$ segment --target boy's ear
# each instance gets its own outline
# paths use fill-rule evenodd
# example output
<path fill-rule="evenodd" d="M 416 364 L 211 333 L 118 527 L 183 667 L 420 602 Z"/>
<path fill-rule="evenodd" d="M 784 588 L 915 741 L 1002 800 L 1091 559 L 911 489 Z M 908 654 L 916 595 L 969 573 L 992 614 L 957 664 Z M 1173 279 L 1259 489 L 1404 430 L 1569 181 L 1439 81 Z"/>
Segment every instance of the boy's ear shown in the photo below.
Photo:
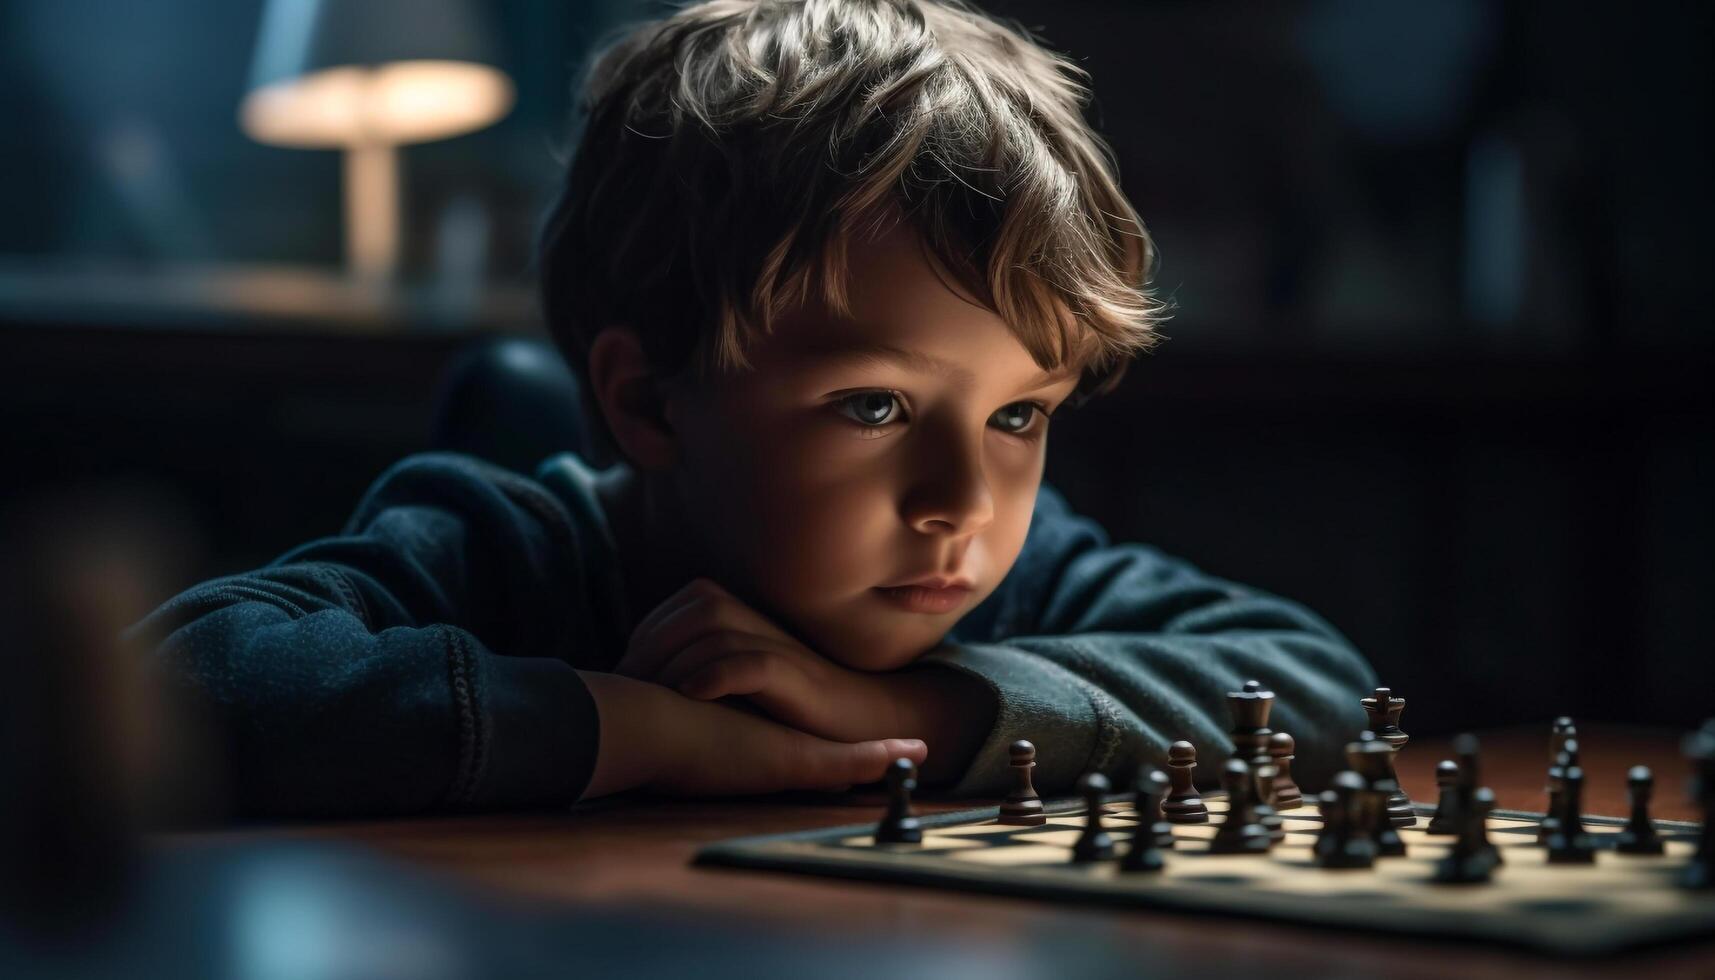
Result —
<path fill-rule="evenodd" d="M 638 335 L 629 327 L 607 326 L 600 331 L 591 346 L 588 367 L 589 383 L 617 448 L 627 461 L 641 470 L 661 470 L 671 466 L 677 456 L 677 438 L 668 419 L 659 376 L 649 362 Z"/>

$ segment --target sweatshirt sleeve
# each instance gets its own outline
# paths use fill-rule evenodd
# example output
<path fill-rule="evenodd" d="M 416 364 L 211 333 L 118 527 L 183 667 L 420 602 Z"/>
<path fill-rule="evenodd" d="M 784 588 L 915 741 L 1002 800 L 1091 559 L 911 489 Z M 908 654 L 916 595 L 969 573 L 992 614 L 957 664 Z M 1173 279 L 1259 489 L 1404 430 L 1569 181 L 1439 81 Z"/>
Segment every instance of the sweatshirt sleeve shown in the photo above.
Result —
<path fill-rule="evenodd" d="M 539 484 L 471 457 L 433 452 L 407 458 L 378 478 L 341 534 L 297 547 L 264 568 L 203 583 L 172 599 L 128 632 L 127 639 L 150 652 L 171 683 L 217 723 L 235 809 L 247 816 L 395 814 L 571 802 L 579 798 L 593 767 L 599 730 L 593 701 L 575 669 L 599 640 L 586 596 L 578 527 L 565 504 Z"/>
<path fill-rule="evenodd" d="M 1372 668 L 1332 626 L 1298 604 L 1204 574 L 1190 565 L 1141 544 L 1111 545 L 1100 525 L 1071 511 L 1057 491 L 1044 484 L 1021 557 L 1003 584 L 923 662 L 962 671 L 983 681 L 996 697 L 995 724 L 963 775 L 946 793 L 955 796 L 999 796 L 1009 792 L 1008 745 L 1024 737 L 1037 744 L 1035 786 L 1044 794 L 1068 793 L 1082 772 L 1099 771 L 1126 786 L 1140 764 L 1164 765 L 1167 744 L 1189 739 L 1200 753 L 1199 781 L 1213 781 L 1217 763 L 1232 752 L 1226 694 L 1253 677 L 1277 693 L 1269 726 L 1296 739 L 1295 779 L 1317 788 L 1341 767 L 1343 745 L 1366 725 L 1359 700 L 1376 685 Z"/>

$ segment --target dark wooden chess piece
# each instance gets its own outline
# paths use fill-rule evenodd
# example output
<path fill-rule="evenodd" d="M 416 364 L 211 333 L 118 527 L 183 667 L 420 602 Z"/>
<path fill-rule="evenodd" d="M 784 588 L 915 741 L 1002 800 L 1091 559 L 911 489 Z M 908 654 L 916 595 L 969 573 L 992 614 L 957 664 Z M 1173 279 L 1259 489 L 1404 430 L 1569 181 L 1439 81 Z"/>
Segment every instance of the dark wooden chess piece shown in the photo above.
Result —
<path fill-rule="evenodd" d="M 1560 784 L 1555 771 L 1559 755 L 1566 749 L 1570 741 L 1576 754 L 1576 728 L 1570 716 L 1559 716 L 1553 723 L 1550 736 L 1549 771 L 1545 791 L 1548 795 L 1548 802 L 1543 820 L 1538 823 L 1537 844 L 1544 845 L 1555 830 L 1561 806 L 1557 788 Z"/>
<path fill-rule="evenodd" d="M 1035 766 L 1036 749 L 1029 740 L 1014 741 L 1010 747 L 1010 764 L 1015 780 L 1013 792 L 1005 798 L 1000 806 L 998 823 L 1016 826 L 1038 826 L 1047 823 L 1043 804 L 1032 783 L 1032 771 Z"/>
<path fill-rule="evenodd" d="M 1157 872 L 1165 866 L 1162 850 L 1164 846 L 1171 847 L 1172 841 L 1171 825 L 1162 819 L 1162 802 L 1169 789 L 1170 781 L 1165 774 L 1151 767 L 1140 773 L 1135 790 L 1135 803 L 1139 819 L 1129 848 L 1120 863 L 1121 871 L 1138 872 Z M 1162 831 L 1166 832 L 1166 844 L 1162 845 Z"/>
<path fill-rule="evenodd" d="M 897 758 L 891 763 L 886 774 L 886 781 L 889 798 L 886 811 L 874 834 L 875 844 L 900 843 L 919 843 L 923 839 L 919 820 L 911 813 L 910 796 L 916 787 L 915 766 L 908 758 Z"/>
<path fill-rule="evenodd" d="M 1371 820 L 1359 795 L 1365 788 L 1364 778 L 1352 771 L 1342 771 L 1334 777 L 1329 788 L 1320 794 L 1318 803 L 1324 824 L 1313 849 L 1318 866 L 1333 869 L 1369 868 L 1373 866 L 1377 853 L 1369 828 Z"/>
<path fill-rule="evenodd" d="M 1134 809 L 1138 823 L 1138 833 L 1146 829 L 1155 837 L 1157 848 L 1170 851 L 1176 847 L 1173 824 L 1165 818 L 1164 804 L 1171 787 L 1170 780 L 1166 773 L 1152 766 L 1146 765 L 1140 768 L 1134 793 Z"/>
<path fill-rule="evenodd" d="M 1184 824 L 1208 823 L 1208 809 L 1194 785 L 1193 774 L 1196 767 L 1196 749 L 1192 743 L 1182 740 L 1173 742 L 1168 748 L 1168 765 L 1172 788 L 1163 805 L 1163 811 L 1167 820 L 1173 823 Z"/>
<path fill-rule="evenodd" d="M 1254 783 L 1247 764 L 1241 759 L 1228 759 L 1222 773 L 1222 784 L 1228 799 L 1228 812 L 1209 843 L 1209 854 L 1254 854 L 1267 853 L 1272 843 L 1267 829 L 1256 821 L 1253 802 Z"/>
<path fill-rule="evenodd" d="M 1690 785 L 1691 798 L 1702 810 L 1702 819 L 1695 854 L 1680 876 L 1679 882 L 1683 887 L 1700 890 L 1715 889 L 1715 719 L 1711 719 L 1684 740 L 1683 752 L 1693 764 L 1693 774 Z"/>
<path fill-rule="evenodd" d="M 1437 807 L 1425 829 L 1425 833 L 1433 835 L 1454 835 L 1459 833 L 1459 824 L 1456 812 L 1456 787 L 1459 771 L 1457 763 L 1451 760 L 1443 760 L 1437 764 L 1436 779 L 1438 790 Z"/>
<path fill-rule="evenodd" d="M 1387 801 L 1387 812 L 1394 827 L 1407 827 L 1416 825 L 1416 818 L 1409 798 L 1401 788 L 1396 769 L 1397 756 L 1409 740 L 1409 736 L 1398 725 L 1406 699 L 1393 696 L 1389 688 L 1377 687 L 1371 697 L 1359 700 L 1369 718 L 1370 729 L 1380 741 L 1388 745 L 1391 751 L 1387 766 L 1387 776 L 1394 782 Z"/>
<path fill-rule="evenodd" d="M 1432 880 L 1439 883 L 1452 884 L 1471 884 L 1489 882 L 1498 863 L 1498 851 L 1487 837 L 1487 820 L 1495 805 L 1494 793 L 1487 787 L 1470 787 L 1461 782 L 1455 816 L 1460 825 L 1459 833 L 1449 851 L 1437 863 Z"/>
<path fill-rule="evenodd" d="M 1649 804 L 1653 791 L 1653 774 L 1648 767 L 1640 765 L 1631 768 L 1628 773 L 1628 790 L 1630 802 L 1630 816 L 1626 825 L 1614 838 L 1614 849 L 1619 853 L 1643 855 L 1661 855 L 1664 851 L 1664 845 L 1649 816 Z"/>
<path fill-rule="evenodd" d="M 1455 812 L 1462 834 L 1470 834 L 1472 852 L 1478 859 L 1496 867 L 1504 862 L 1501 851 L 1487 837 L 1487 813 L 1493 809 L 1493 793 L 1480 786 L 1479 740 L 1474 736 L 1465 732 L 1454 739 L 1453 746 L 1457 759 L 1458 775 Z M 1487 792 L 1490 803 L 1489 809 L 1479 817 L 1470 819 L 1459 809 L 1480 795 L 1480 791 Z"/>
<path fill-rule="evenodd" d="M 1368 794 L 1379 794 L 1380 803 L 1373 807 L 1365 806 L 1366 815 L 1377 822 L 1369 828 L 1379 855 L 1385 857 L 1406 856 L 1406 845 L 1395 829 L 1395 824 L 1389 811 L 1389 801 L 1398 787 L 1397 781 L 1390 775 L 1393 749 L 1370 732 L 1361 732 L 1358 741 L 1346 744 L 1346 755 L 1350 768 L 1364 779 L 1366 786 L 1359 794 L 1360 798 L 1366 798 Z"/>
<path fill-rule="evenodd" d="M 1289 733 L 1276 731 L 1268 738 L 1268 752 L 1279 771 L 1275 781 L 1275 798 L 1273 805 L 1277 812 L 1295 809 L 1303 805 L 1303 796 L 1291 773 L 1291 764 L 1295 758 L 1295 740 Z"/>
<path fill-rule="evenodd" d="M 1551 864 L 1592 864 L 1596 859 L 1594 841 L 1584 828 L 1581 817 L 1583 772 L 1570 751 L 1563 751 L 1558 758 L 1560 809 L 1556 826 L 1547 843 L 1547 861 Z M 1572 740 L 1567 741 L 1568 746 L 1574 744 Z"/>
<path fill-rule="evenodd" d="M 1252 768 L 1255 791 L 1255 801 L 1253 809 L 1257 822 L 1268 829 L 1271 845 L 1285 840 L 1284 821 L 1273 805 L 1279 769 L 1272 763 L 1272 757 L 1265 753 L 1258 756 Z"/>
<path fill-rule="evenodd" d="M 1086 821 L 1083 831 L 1073 847 L 1072 862 L 1081 864 L 1111 859 L 1116 851 L 1111 836 L 1103 826 L 1103 798 L 1110 790 L 1110 782 L 1100 773 L 1092 772 L 1079 777 L 1078 790 L 1084 800 L 1086 808 Z"/>
<path fill-rule="evenodd" d="M 1260 682 L 1254 679 L 1245 681 L 1241 691 L 1227 693 L 1233 725 L 1230 735 L 1233 746 L 1232 758 L 1249 763 L 1258 753 L 1266 750 L 1267 740 L 1273 733 L 1267 726 L 1269 714 L 1275 696 L 1273 692 L 1263 688 Z"/>

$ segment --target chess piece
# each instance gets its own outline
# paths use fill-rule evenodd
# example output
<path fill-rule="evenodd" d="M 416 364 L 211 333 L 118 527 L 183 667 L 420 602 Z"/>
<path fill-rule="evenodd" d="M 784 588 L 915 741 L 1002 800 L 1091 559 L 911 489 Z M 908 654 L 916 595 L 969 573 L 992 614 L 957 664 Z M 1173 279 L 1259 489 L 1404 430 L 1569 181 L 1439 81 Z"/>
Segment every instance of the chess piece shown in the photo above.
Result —
<path fill-rule="evenodd" d="M 1183 740 L 1173 742 L 1168 748 L 1168 766 L 1172 789 L 1163 804 L 1163 812 L 1169 822 L 1182 824 L 1207 823 L 1209 819 L 1207 807 L 1193 785 L 1193 773 L 1196 767 L 1196 749 L 1192 743 Z"/>
<path fill-rule="evenodd" d="M 1391 774 L 1393 749 L 1370 732 L 1360 732 L 1359 741 L 1346 744 L 1346 753 L 1349 767 L 1364 779 L 1366 787 L 1357 794 L 1365 803 L 1366 817 L 1377 821 L 1369 829 L 1379 856 L 1389 857 L 1406 855 L 1406 846 L 1395 829 L 1395 823 L 1389 811 L 1389 801 L 1399 786 Z M 1369 794 L 1377 794 L 1379 801 L 1372 808 L 1368 803 Z"/>
<path fill-rule="evenodd" d="M 1394 827 L 1410 827 L 1417 823 L 1409 798 L 1400 786 L 1396 767 L 1397 757 L 1410 738 L 1397 724 L 1405 706 L 1405 699 L 1393 696 L 1389 688 L 1377 687 L 1371 697 L 1359 700 L 1369 718 L 1370 729 L 1380 741 L 1388 745 L 1391 751 L 1387 766 L 1387 775 L 1392 779 L 1394 786 L 1387 801 L 1387 812 Z"/>
<path fill-rule="evenodd" d="M 1228 759 L 1222 773 L 1222 784 L 1228 798 L 1228 812 L 1209 843 L 1209 854 L 1254 854 L 1267 853 L 1271 844 L 1268 830 L 1255 820 L 1253 795 L 1254 783 L 1247 764 L 1241 759 Z"/>
<path fill-rule="evenodd" d="M 1154 767 L 1140 773 L 1135 790 L 1135 803 L 1139 819 L 1131 844 L 1120 864 L 1121 871 L 1142 872 L 1160 871 L 1165 864 L 1161 834 L 1165 830 L 1167 846 L 1171 847 L 1172 839 L 1171 825 L 1161 818 L 1163 800 L 1169 789 L 1169 778 Z"/>
<path fill-rule="evenodd" d="M 1268 830 L 1271 845 L 1285 840 L 1284 821 L 1273 805 L 1278 769 L 1266 753 L 1259 756 L 1252 770 L 1256 796 L 1253 809 L 1257 822 Z"/>
<path fill-rule="evenodd" d="M 1548 772 L 1548 808 L 1538 827 L 1537 844 L 1547 846 L 1549 840 L 1559 829 L 1564 807 L 1565 769 L 1568 764 L 1577 766 L 1579 747 L 1574 730 L 1568 723 L 1562 731 L 1556 731 L 1556 737 L 1563 748 L 1552 762 Z"/>
<path fill-rule="evenodd" d="M 1694 856 L 1681 874 L 1680 883 L 1683 887 L 1704 890 L 1715 888 L 1715 719 L 1711 719 L 1684 740 L 1683 752 L 1693 764 L 1693 774 L 1690 784 L 1690 795 L 1703 813 Z"/>
<path fill-rule="evenodd" d="M 1487 838 L 1487 814 L 1493 809 L 1493 793 L 1480 786 L 1479 742 L 1475 736 L 1465 733 L 1456 737 L 1453 743 L 1458 769 L 1455 800 L 1455 817 L 1459 822 L 1460 832 L 1470 836 L 1468 847 L 1472 855 L 1471 860 L 1486 862 L 1492 867 L 1504 863 L 1501 851 Z M 1486 792 L 1491 804 L 1482 814 L 1468 818 L 1462 809 Z"/>
<path fill-rule="evenodd" d="M 1626 854 L 1659 855 L 1664 852 L 1664 845 L 1650 818 L 1648 806 L 1653 790 L 1653 774 L 1648 767 L 1639 765 L 1631 768 L 1628 773 L 1628 790 L 1630 802 L 1630 816 L 1626 825 L 1614 838 L 1615 851 Z"/>
<path fill-rule="evenodd" d="M 1230 736 L 1234 746 L 1232 758 L 1249 763 L 1258 753 L 1264 751 L 1272 731 L 1267 727 L 1268 717 L 1275 695 L 1254 679 L 1245 681 L 1240 692 L 1227 692 L 1233 724 Z"/>
<path fill-rule="evenodd" d="M 1035 766 L 1036 749 L 1029 740 L 1014 741 L 1010 747 L 1010 764 L 1015 780 L 1013 792 L 1002 801 L 997 822 L 1004 825 L 1021 826 L 1038 826 L 1046 823 L 1047 818 L 1044 812 L 1043 804 L 1032 783 L 1032 771 Z"/>
<path fill-rule="evenodd" d="M 1488 840 L 1486 830 L 1487 820 L 1495 805 L 1494 793 L 1487 787 L 1469 787 L 1461 783 L 1458 789 L 1458 803 L 1454 811 L 1454 817 L 1460 825 L 1459 832 L 1451 848 L 1437 863 L 1432 881 L 1446 884 L 1471 884 L 1488 882 L 1498 862 L 1498 849 Z"/>
<path fill-rule="evenodd" d="M 1295 757 L 1295 741 L 1292 735 L 1285 732 L 1275 732 L 1269 737 L 1267 745 L 1268 752 L 1278 770 L 1278 774 L 1275 780 L 1275 797 L 1273 805 L 1277 813 L 1298 808 L 1303 805 L 1302 791 L 1292 777 L 1291 764 Z"/>
<path fill-rule="evenodd" d="M 1595 848 L 1593 840 L 1583 827 L 1581 814 L 1583 771 L 1574 761 L 1572 753 L 1564 750 L 1558 758 L 1560 809 L 1557 824 L 1547 843 L 1547 861 L 1551 864 L 1586 864 L 1595 862 Z"/>
<path fill-rule="evenodd" d="M 1134 809 L 1140 833 L 1147 829 L 1156 840 L 1156 847 L 1163 850 L 1170 850 L 1176 847 L 1172 823 L 1165 819 L 1163 806 L 1170 789 L 1170 782 L 1167 774 L 1151 766 L 1140 767 L 1134 792 Z"/>
<path fill-rule="evenodd" d="M 1451 760 L 1443 760 L 1437 764 L 1436 779 L 1438 790 L 1437 807 L 1424 832 L 1433 835 L 1456 835 L 1460 827 L 1456 813 L 1456 787 L 1459 771 L 1457 763 Z"/>
<path fill-rule="evenodd" d="M 1573 742 L 1573 751 L 1576 756 L 1576 729 L 1570 716 L 1559 716 L 1553 723 L 1550 736 L 1549 767 L 1548 780 L 1544 790 L 1549 796 L 1544 818 L 1539 822 L 1537 840 L 1538 845 L 1546 845 L 1548 839 L 1555 831 L 1561 806 L 1557 788 L 1560 784 L 1555 770 L 1559 755 L 1565 750 L 1569 742 Z"/>
<path fill-rule="evenodd" d="M 891 763 L 886 773 L 886 781 L 889 798 L 886 811 L 874 834 L 874 844 L 898 843 L 919 843 L 923 839 L 919 822 L 912 813 L 910 803 L 910 794 L 916 789 L 915 766 L 908 758 L 897 758 Z"/>
<path fill-rule="evenodd" d="M 1369 832 L 1370 820 L 1358 795 L 1365 787 L 1365 780 L 1355 772 L 1343 771 L 1334 776 L 1329 789 L 1323 791 L 1317 799 L 1324 824 L 1313 849 L 1319 867 L 1334 869 L 1368 868 L 1373 866 L 1377 854 L 1374 842 Z"/>
<path fill-rule="evenodd" d="M 1103 797 L 1110 791 L 1110 784 L 1106 777 L 1094 771 L 1081 777 L 1078 783 L 1078 791 L 1084 800 L 1086 821 L 1084 829 L 1073 847 L 1072 862 L 1081 864 L 1105 860 L 1114 857 L 1114 842 L 1103 826 Z"/>

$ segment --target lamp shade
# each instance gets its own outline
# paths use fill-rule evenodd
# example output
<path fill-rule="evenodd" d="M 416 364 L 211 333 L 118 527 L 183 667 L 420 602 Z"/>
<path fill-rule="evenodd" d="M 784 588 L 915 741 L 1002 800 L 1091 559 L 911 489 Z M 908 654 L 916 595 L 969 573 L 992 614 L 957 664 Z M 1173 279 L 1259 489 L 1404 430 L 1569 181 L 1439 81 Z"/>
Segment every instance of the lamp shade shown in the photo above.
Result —
<path fill-rule="evenodd" d="M 445 138 L 484 127 L 504 116 L 514 100 L 512 83 L 498 67 L 492 35 L 466 0 L 268 0 L 257 42 L 248 92 L 240 108 L 240 125 L 253 139 L 276 145 L 331 148 L 368 144 L 401 144 Z"/>

